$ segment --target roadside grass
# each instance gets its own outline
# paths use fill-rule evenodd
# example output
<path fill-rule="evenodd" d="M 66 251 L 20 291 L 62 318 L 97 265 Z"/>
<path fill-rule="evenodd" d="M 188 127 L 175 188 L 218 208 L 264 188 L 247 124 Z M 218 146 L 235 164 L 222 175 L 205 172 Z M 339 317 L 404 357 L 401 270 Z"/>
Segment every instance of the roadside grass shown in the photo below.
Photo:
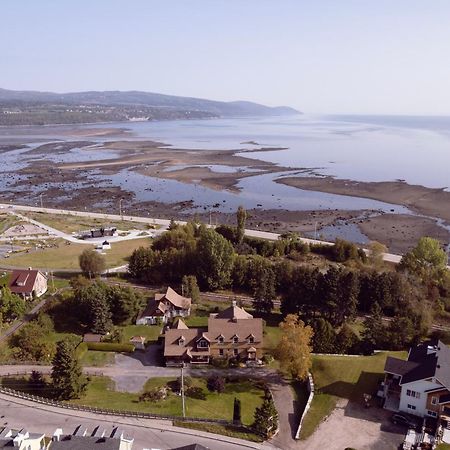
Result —
<path fill-rule="evenodd" d="M 313 356 L 312 373 L 316 390 L 310 409 L 305 418 L 301 435 L 301 439 L 305 439 L 312 434 L 323 419 L 335 408 L 338 398 L 345 398 L 357 402 L 363 402 L 363 393 L 375 395 L 378 383 L 383 377 L 384 366 L 387 356 L 394 356 L 402 359 L 406 359 L 406 352 L 382 352 L 371 356 Z"/>
<path fill-rule="evenodd" d="M 206 396 L 205 400 L 186 397 L 186 413 L 188 417 L 194 417 L 210 419 L 219 419 L 232 420 L 234 399 L 235 397 L 241 400 L 242 410 L 242 420 L 245 425 L 252 425 L 255 408 L 262 404 L 264 392 L 261 386 L 253 381 L 240 379 L 238 381 L 226 383 L 225 391 L 221 394 L 209 392 L 206 387 L 206 379 L 194 377 L 192 386 L 201 388 Z M 181 397 L 170 391 L 166 399 L 155 402 L 139 402 L 139 394 L 115 391 L 113 381 L 107 377 L 91 377 L 86 393 L 83 398 L 71 401 L 71 403 L 98 407 L 106 409 L 123 410 L 149 412 L 165 415 L 182 416 L 182 411 Z M 144 390 L 165 386 L 169 383 L 175 381 L 175 378 L 150 378 L 145 385 Z"/>
<path fill-rule="evenodd" d="M 24 253 L 12 256 L 8 259 L 8 266 L 19 267 L 34 267 L 51 270 L 61 269 L 79 271 L 79 256 L 85 249 L 94 248 L 94 245 L 80 244 L 68 243 L 59 238 L 56 242 L 59 247 L 33 250 L 28 253 Z M 126 264 L 127 260 L 133 251 L 140 247 L 145 247 L 149 245 L 150 240 L 146 238 L 140 238 L 116 242 L 112 242 L 110 250 L 106 250 L 104 255 L 107 268 L 117 267 Z"/>
<path fill-rule="evenodd" d="M 10 228 L 22 222 L 24 222 L 19 219 L 15 216 L 11 214 L 4 213 L 0 213 L 0 234 L 1 234 Z"/>
<path fill-rule="evenodd" d="M 263 439 L 258 435 L 243 427 L 236 426 L 232 425 L 222 425 L 215 423 L 210 423 L 192 422 L 176 420 L 172 422 L 174 426 L 202 431 L 231 437 L 241 439 L 247 440 L 253 442 L 263 442 Z"/>
<path fill-rule="evenodd" d="M 74 215 L 51 214 L 42 212 L 25 212 L 23 215 L 56 229 L 68 233 L 77 232 L 100 227 L 115 227 L 119 230 L 123 231 L 134 230 L 146 230 L 159 228 L 157 227 L 159 226 L 150 224 L 125 220 L 123 221 L 112 221 L 108 219 L 93 218 Z"/>
<path fill-rule="evenodd" d="M 101 367 L 113 364 L 115 359 L 115 353 L 111 352 L 97 351 L 93 351 L 89 350 L 81 357 L 80 362 L 84 367 Z"/>
<path fill-rule="evenodd" d="M 440 444 L 436 447 L 436 450 L 450 450 L 450 444 L 442 443 Z"/>

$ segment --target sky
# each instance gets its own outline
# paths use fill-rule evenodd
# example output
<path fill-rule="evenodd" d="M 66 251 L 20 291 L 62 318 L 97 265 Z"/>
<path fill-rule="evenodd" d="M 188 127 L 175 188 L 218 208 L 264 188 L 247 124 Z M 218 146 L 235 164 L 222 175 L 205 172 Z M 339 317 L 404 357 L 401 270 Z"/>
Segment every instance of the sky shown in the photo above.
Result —
<path fill-rule="evenodd" d="M 450 115 L 450 0 L 94 0 L 0 0 L 0 87 L 8 89 L 65 92 L 89 90 L 139 90 L 228 101 L 249 100 L 271 105 L 287 105 L 309 113 Z"/>

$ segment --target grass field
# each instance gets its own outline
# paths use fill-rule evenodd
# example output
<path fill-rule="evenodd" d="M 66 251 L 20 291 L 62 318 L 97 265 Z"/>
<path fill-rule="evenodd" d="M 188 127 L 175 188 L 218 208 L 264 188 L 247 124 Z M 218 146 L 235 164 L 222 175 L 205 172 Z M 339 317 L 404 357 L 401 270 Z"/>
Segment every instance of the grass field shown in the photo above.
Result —
<path fill-rule="evenodd" d="M 186 413 L 188 417 L 232 420 L 234 397 L 240 398 L 242 406 L 242 420 L 244 424 L 249 425 L 253 422 L 254 409 L 262 404 L 263 389 L 251 381 L 244 380 L 226 384 L 225 392 L 218 394 L 209 392 L 206 387 L 206 379 L 193 378 L 193 386 L 200 387 L 206 393 L 206 400 L 195 399 L 186 397 Z M 139 394 L 119 392 L 115 391 L 113 381 L 106 377 L 93 377 L 90 382 L 85 396 L 81 399 L 72 401 L 72 403 L 88 405 L 108 409 L 138 411 L 143 411 L 178 416 L 182 415 L 181 397 L 171 392 L 166 399 L 156 402 L 138 402 Z M 161 387 L 175 380 L 175 378 L 151 378 L 145 385 L 144 390 Z"/>
<path fill-rule="evenodd" d="M 58 247 L 33 251 L 10 257 L 7 262 L 9 266 L 18 267 L 33 267 L 54 270 L 60 269 L 65 270 L 79 270 L 79 264 L 78 259 L 80 254 L 86 249 L 95 247 L 85 244 L 73 244 L 67 245 L 65 240 L 57 240 Z M 142 238 L 111 243 L 111 250 L 106 250 L 104 255 L 106 262 L 107 268 L 117 267 L 126 264 L 128 258 L 134 250 L 142 246 L 148 246 L 150 239 Z"/>
<path fill-rule="evenodd" d="M 319 424 L 334 408 L 338 398 L 346 398 L 353 401 L 363 402 L 363 393 L 374 394 L 379 381 L 382 379 L 385 362 L 388 355 L 395 356 L 401 358 L 406 358 L 406 352 L 384 352 L 371 356 L 361 356 L 357 357 L 345 356 L 314 356 L 312 370 L 316 391 L 311 407 L 305 419 L 300 438 L 305 439 L 312 434 Z"/>
<path fill-rule="evenodd" d="M 141 230 L 147 230 L 152 228 L 156 229 L 158 226 L 144 223 L 128 221 L 111 221 L 107 219 L 99 219 L 79 216 L 77 215 L 65 215 L 34 212 L 27 212 L 23 214 L 32 219 L 56 229 L 68 233 L 77 232 L 93 228 L 104 227 L 115 227 L 119 230 L 126 231 L 134 229 Z"/>
<path fill-rule="evenodd" d="M 153 342 L 157 341 L 160 335 L 161 330 L 161 326 L 153 325 L 130 325 L 122 327 L 123 333 L 123 342 L 128 343 L 130 338 L 134 336 L 143 336 L 147 338 L 147 342 Z"/>
<path fill-rule="evenodd" d="M 114 363 L 115 353 L 111 352 L 97 351 L 92 351 L 88 350 L 82 357 L 80 361 L 81 364 L 86 367 L 102 367 Z"/>

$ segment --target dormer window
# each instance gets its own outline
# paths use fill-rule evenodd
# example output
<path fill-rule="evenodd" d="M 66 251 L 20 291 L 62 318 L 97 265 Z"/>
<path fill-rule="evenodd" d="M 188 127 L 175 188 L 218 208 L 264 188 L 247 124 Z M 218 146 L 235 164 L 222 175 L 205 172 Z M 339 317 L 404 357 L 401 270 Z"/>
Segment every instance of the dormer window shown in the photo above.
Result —
<path fill-rule="evenodd" d="M 252 335 L 251 334 L 248 338 L 248 342 L 249 344 L 253 344 L 255 340 L 254 336 Z"/>
<path fill-rule="evenodd" d="M 208 342 L 205 340 L 200 340 L 198 343 L 198 347 L 201 348 L 207 348 L 208 346 Z"/>
<path fill-rule="evenodd" d="M 185 342 L 185 338 L 182 336 L 180 337 L 178 342 L 179 346 L 184 346 Z"/>
<path fill-rule="evenodd" d="M 239 337 L 236 335 L 234 335 L 232 339 L 232 341 L 235 345 L 236 344 L 239 342 Z"/>
<path fill-rule="evenodd" d="M 218 343 L 220 344 L 224 344 L 224 336 L 222 335 L 221 334 L 218 338 Z"/>

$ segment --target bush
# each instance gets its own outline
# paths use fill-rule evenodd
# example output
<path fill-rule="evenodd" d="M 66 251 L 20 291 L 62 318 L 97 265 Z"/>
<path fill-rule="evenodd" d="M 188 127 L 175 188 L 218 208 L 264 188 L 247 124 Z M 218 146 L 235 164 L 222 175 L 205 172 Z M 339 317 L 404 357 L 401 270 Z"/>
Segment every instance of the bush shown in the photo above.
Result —
<path fill-rule="evenodd" d="M 216 367 L 217 368 L 227 368 L 229 367 L 229 363 L 227 359 L 221 358 L 211 358 L 210 362 L 212 366 Z"/>
<path fill-rule="evenodd" d="M 192 399 L 206 400 L 206 395 L 202 388 L 198 387 L 189 387 L 186 391 L 185 393 L 187 397 L 194 398 Z"/>
<path fill-rule="evenodd" d="M 86 343 L 88 350 L 98 351 L 113 352 L 117 352 L 130 353 L 134 351 L 134 347 L 133 344 L 126 343 L 124 344 L 115 343 L 99 342 L 94 342 L 90 343 Z"/>
<path fill-rule="evenodd" d="M 270 354 L 265 354 L 262 358 L 263 363 L 268 364 L 272 363 L 274 361 L 274 357 Z"/>
<path fill-rule="evenodd" d="M 167 396 L 167 389 L 164 387 L 160 387 L 158 388 L 154 388 L 148 391 L 147 391 L 140 395 L 139 400 L 140 402 L 155 401 L 159 401 L 165 399 Z"/>
<path fill-rule="evenodd" d="M 222 393 L 225 389 L 225 381 L 223 377 L 216 375 L 211 375 L 207 380 L 207 387 L 209 391 L 214 392 Z"/>
<path fill-rule="evenodd" d="M 76 348 L 75 353 L 76 357 L 80 360 L 85 355 L 88 350 L 88 346 L 86 342 L 80 342 L 78 346 Z"/>

